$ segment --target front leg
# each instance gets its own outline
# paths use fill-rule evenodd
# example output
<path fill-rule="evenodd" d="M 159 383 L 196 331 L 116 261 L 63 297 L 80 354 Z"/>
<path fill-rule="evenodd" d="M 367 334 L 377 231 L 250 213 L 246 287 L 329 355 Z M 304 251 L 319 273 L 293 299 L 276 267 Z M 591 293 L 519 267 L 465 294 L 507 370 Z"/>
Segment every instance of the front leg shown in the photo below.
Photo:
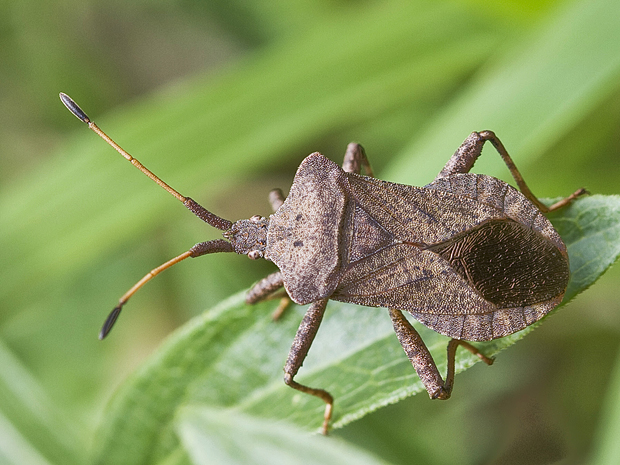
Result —
<path fill-rule="evenodd" d="M 267 276 L 254 285 L 248 292 L 245 300 L 247 304 L 253 304 L 264 300 L 271 299 L 275 297 L 279 297 L 278 291 L 282 289 L 284 284 L 282 274 L 278 271 Z M 282 315 L 291 302 L 288 296 L 283 290 L 279 305 L 272 314 L 272 320 L 278 320 Z"/>
<path fill-rule="evenodd" d="M 271 298 L 274 292 L 276 292 L 284 286 L 282 274 L 278 271 L 267 276 L 254 285 L 248 292 L 245 299 L 247 304 L 253 304 Z"/>
<path fill-rule="evenodd" d="M 523 195 L 529 199 L 538 209 L 544 213 L 555 210 L 569 204 L 578 197 L 587 193 L 585 189 L 580 189 L 564 199 L 549 207 L 540 202 L 539 200 L 530 190 L 504 146 L 494 132 L 490 131 L 483 131 L 479 132 L 473 132 L 462 144 L 456 151 L 442 170 L 434 180 L 460 173 L 468 173 L 481 153 L 485 142 L 490 141 L 502 158 L 516 182 Z"/>

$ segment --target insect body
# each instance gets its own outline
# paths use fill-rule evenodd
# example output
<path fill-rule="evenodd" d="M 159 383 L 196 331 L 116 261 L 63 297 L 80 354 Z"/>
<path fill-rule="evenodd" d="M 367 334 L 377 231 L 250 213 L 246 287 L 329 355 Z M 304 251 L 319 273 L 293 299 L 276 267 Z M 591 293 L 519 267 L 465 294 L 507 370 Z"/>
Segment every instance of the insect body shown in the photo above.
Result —
<path fill-rule="evenodd" d="M 569 278 L 568 258 L 564 244 L 549 222 L 524 196 L 504 182 L 484 175 L 462 174 L 442 178 L 423 188 L 394 184 L 347 172 L 316 152 L 306 158 L 300 166 L 288 198 L 268 221 L 264 257 L 272 261 L 280 268 L 284 286 L 292 300 L 302 305 L 327 298 L 363 305 L 389 307 L 408 311 L 430 328 L 451 337 L 476 341 L 492 339 L 510 334 L 538 319 L 560 301 Z"/>
<path fill-rule="evenodd" d="M 100 339 L 108 334 L 127 300 L 145 283 L 161 271 L 187 258 L 218 252 L 237 252 L 253 259 L 264 258 L 276 264 L 280 270 L 257 283 L 246 295 L 248 304 L 268 298 L 283 286 L 291 300 L 299 304 L 310 304 L 298 330 L 285 365 L 285 383 L 298 390 L 319 397 L 327 403 L 322 430 L 327 433 L 334 398 L 325 390 L 301 385 L 294 380 L 318 330 L 329 299 L 369 306 L 388 308 L 398 339 L 432 398 L 449 399 L 453 384 L 455 351 L 460 344 L 489 364 L 493 362 L 466 341 L 486 341 L 512 334 L 539 320 L 561 302 L 569 279 L 568 255 L 563 241 L 542 213 L 564 206 L 586 191 L 582 189 L 548 208 L 531 193 L 499 139 L 490 131 L 471 133 L 431 184 L 419 188 L 374 179 L 362 146 L 353 143 L 348 146 L 342 168 L 317 152 L 306 157 L 299 167 L 286 200 L 278 189 L 269 195 L 275 213 L 268 218 L 257 216 L 233 223 L 215 215 L 165 184 L 104 134 L 69 97 L 61 93 L 61 100 L 74 114 L 108 142 L 128 160 L 185 204 L 198 218 L 223 231 L 225 239 L 203 242 L 150 272 L 122 297 L 101 330 Z M 402 314 L 405 310 L 426 326 L 453 339 L 448 344 L 448 371 L 444 381 L 421 337 Z M 488 139 L 505 161 L 522 192 L 493 177 L 468 173 Z"/>

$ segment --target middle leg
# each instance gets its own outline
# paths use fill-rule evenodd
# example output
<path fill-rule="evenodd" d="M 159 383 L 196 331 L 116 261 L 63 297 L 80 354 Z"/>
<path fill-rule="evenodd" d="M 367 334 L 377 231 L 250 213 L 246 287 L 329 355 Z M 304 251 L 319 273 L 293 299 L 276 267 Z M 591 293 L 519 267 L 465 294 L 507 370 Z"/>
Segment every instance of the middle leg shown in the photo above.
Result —
<path fill-rule="evenodd" d="M 317 333 L 322 320 L 328 299 L 322 299 L 311 304 L 304 317 L 299 327 L 291 348 L 284 368 L 285 374 L 284 380 L 287 385 L 297 390 L 317 397 L 323 400 L 326 404 L 322 429 L 322 433 L 326 436 L 328 429 L 333 407 L 333 398 L 331 394 L 324 389 L 312 388 L 298 383 L 293 379 L 302 365 L 307 355 L 311 345 Z"/>

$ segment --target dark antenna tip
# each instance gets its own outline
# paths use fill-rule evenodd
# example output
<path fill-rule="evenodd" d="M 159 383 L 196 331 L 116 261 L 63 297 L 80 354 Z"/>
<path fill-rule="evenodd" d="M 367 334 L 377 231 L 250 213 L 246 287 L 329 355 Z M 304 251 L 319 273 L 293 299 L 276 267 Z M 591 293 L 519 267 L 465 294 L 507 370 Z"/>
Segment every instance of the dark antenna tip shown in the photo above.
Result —
<path fill-rule="evenodd" d="M 61 92 L 59 96 L 63 104 L 79 119 L 85 123 L 90 123 L 91 121 L 90 119 L 82 109 L 66 94 Z"/>
<path fill-rule="evenodd" d="M 120 304 L 112 310 L 112 311 L 108 316 L 99 334 L 99 340 L 103 340 L 109 333 L 114 325 L 120 313 L 122 308 L 122 304 Z"/>

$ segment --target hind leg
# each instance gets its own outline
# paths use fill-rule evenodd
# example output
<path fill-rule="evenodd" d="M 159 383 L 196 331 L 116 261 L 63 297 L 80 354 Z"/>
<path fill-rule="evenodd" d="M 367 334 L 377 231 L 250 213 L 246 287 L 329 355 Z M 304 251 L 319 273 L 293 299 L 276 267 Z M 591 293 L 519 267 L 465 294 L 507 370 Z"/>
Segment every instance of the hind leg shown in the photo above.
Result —
<path fill-rule="evenodd" d="M 504 161 L 523 195 L 529 199 L 538 209 L 544 213 L 552 211 L 567 205 L 577 198 L 587 193 L 585 189 L 579 189 L 569 196 L 549 207 L 540 202 L 539 200 L 530 190 L 506 149 L 494 132 L 490 131 L 482 131 L 480 132 L 473 132 L 456 151 L 442 170 L 435 179 L 438 179 L 460 173 L 468 173 L 480 155 L 485 142 L 488 141 L 493 145 Z"/>
<path fill-rule="evenodd" d="M 479 357 L 483 361 L 489 365 L 493 364 L 493 359 L 485 356 L 469 343 L 461 340 L 453 339 L 448 343 L 447 352 L 447 373 L 444 381 L 427 347 L 418 333 L 400 311 L 395 309 L 389 309 L 394 329 L 401 345 L 428 393 L 431 398 L 445 400 L 450 398 L 454 383 L 456 350 L 460 345 Z"/>

